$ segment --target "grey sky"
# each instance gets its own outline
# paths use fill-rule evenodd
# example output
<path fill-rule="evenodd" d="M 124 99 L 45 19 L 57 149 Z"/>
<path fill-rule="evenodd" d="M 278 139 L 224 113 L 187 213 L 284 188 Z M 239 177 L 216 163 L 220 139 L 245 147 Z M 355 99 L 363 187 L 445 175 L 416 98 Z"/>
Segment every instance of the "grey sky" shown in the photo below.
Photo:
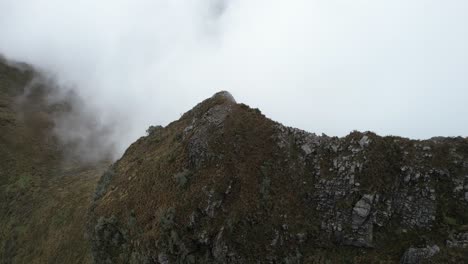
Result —
<path fill-rule="evenodd" d="M 102 124 L 118 122 L 113 136 L 120 144 L 119 150 L 123 149 L 151 124 L 167 124 L 201 100 L 220 90 L 228 90 L 240 101 L 259 108 L 269 117 L 285 124 L 318 133 L 342 136 L 353 130 L 371 130 L 383 135 L 392 134 L 415 138 L 427 138 L 433 136 L 468 136 L 468 15 L 468 2 L 461 0 L 347 0 L 230 0 L 126 0 L 100 1 L 90 0 L 74 1 L 52 0 L 0 0 L 0 53 L 10 58 L 31 63 L 54 75 L 65 89 L 74 89 L 84 98 L 86 111 L 95 113 Z"/>

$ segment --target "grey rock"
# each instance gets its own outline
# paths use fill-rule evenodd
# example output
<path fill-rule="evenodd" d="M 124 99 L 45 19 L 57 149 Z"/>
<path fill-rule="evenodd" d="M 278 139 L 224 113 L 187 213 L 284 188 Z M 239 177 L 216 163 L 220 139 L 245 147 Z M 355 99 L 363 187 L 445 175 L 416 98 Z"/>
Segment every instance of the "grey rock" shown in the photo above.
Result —
<path fill-rule="evenodd" d="M 424 248 L 414 248 L 412 247 L 407 250 L 404 254 L 400 261 L 400 264 L 418 264 L 422 261 L 426 259 L 428 259 L 439 253 L 440 249 L 437 245 L 432 245 L 434 246 L 428 246 Z"/>
<path fill-rule="evenodd" d="M 336 145 L 332 145 L 331 147 L 334 153 L 335 152 L 336 153 L 337 152 L 339 147 Z"/>
<path fill-rule="evenodd" d="M 226 244 L 223 239 L 223 234 L 224 228 L 223 226 L 217 235 L 214 241 L 214 244 L 212 248 L 212 253 L 216 261 L 220 263 L 226 263 L 226 259 L 228 251 L 228 248 Z"/>
<path fill-rule="evenodd" d="M 163 253 L 159 253 L 158 256 L 158 263 L 163 264 L 167 264 L 171 263 L 169 261 L 169 256 L 168 258 L 167 254 Z"/>
<path fill-rule="evenodd" d="M 370 214 L 372 201 L 373 199 L 373 195 L 364 195 L 355 205 L 353 209 L 352 220 L 352 226 L 355 230 L 356 229 L 364 223 Z"/>
<path fill-rule="evenodd" d="M 365 135 L 360 139 L 359 144 L 361 147 L 362 148 L 363 148 L 369 144 L 370 140 L 368 136 L 366 135 Z"/>
<path fill-rule="evenodd" d="M 466 233 L 461 233 L 454 235 L 452 239 L 451 240 L 447 240 L 447 247 L 452 248 L 467 248 L 468 246 L 468 232 Z"/>
<path fill-rule="evenodd" d="M 275 236 L 270 245 L 272 246 L 276 246 L 280 237 L 279 235 L 279 231 L 275 230 Z"/>
<path fill-rule="evenodd" d="M 230 92 L 226 91 L 221 91 L 217 93 L 212 96 L 212 98 L 218 98 L 216 97 L 226 99 L 231 102 L 234 103 L 236 103 L 236 100 L 235 99 Z"/>
<path fill-rule="evenodd" d="M 464 190 L 463 180 L 460 180 L 458 179 L 454 181 L 455 185 L 454 189 L 453 187 L 453 192 L 455 193 L 460 192 Z"/>
<path fill-rule="evenodd" d="M 307 145 L 305 144 L 301 146 L 301 149 L 306 153 L 304 154 L 308 155 L 312 153 L 312 149 Z"/>

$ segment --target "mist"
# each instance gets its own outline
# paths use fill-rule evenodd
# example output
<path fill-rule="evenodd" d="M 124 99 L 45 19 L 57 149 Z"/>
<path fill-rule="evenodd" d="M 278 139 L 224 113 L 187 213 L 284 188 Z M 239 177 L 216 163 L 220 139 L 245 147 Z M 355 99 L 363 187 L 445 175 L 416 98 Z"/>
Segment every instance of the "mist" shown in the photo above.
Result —
<path fill-rule="evenodd" d="M 382 135 L 396 135 L 420 139 L 436 136 L 468 136 L 468 103 L 468 33 L 468 2 L 453 0 L 374 1 L 314 0 L 273 1 L 259 0 L 115 0 L 111 1 L 3 0 L 0 4 L 0 53 L 10 59 L 31 64 L 54 79 L 61 91 L 57 96 L 73 93 L 80 97 L 80 110 L 58 122 L 58 133 L 65 140 L 89 134 L 87 130 L 107 131 L 108 135 L 102 146 L 111 148 L 116 158 L 151 125 L 167 125 L 202 100 L 221 90 L 229 90 L 238 101 L 261 109 L 265 115 L 286 125 L 335 136 L 343 136 L 353 130 L 373 131 Z M 93 118 L 92 127 L 79 125 L 83 117 Z"/>

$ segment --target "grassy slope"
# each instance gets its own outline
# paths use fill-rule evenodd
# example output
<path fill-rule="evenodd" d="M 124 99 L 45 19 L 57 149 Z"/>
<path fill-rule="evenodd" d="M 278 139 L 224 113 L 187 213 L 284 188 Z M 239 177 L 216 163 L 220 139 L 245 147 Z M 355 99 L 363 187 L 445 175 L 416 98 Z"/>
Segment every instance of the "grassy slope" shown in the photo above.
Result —
<path fill-rule="evenodd" d="M 90 263 L 87 240 L 84 235 L 85 215 L 98 178 L 105 164 L 85 166 L 73 161 L 65 162 L 62 158 L 60 147 L 51 132 L 53 125 L 52 114 L 59 108 L 46 105 L 44 98 L 44 93 L 42 87 L 35 87 L 23 96 L 24 88 L 29 84 L 33 74 L 31 70 L 20 70 L 5 63 L 0 60 L 0 252 L 0 263 Z"/>

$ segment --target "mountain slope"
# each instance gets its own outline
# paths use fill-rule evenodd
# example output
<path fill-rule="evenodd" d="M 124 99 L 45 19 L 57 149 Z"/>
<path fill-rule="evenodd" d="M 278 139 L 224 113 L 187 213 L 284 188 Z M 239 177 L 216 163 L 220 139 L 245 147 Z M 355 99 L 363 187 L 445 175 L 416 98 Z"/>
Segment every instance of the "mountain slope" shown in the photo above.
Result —
<path fill-rule="evenodd" d="M 148 136 L 141 138 L 129 147 L 125 154 L 100 179 L 88 225 L 95 263 L 399 263 L 417 263 L 421 261 L 434 261 L 438 263 L 462 263 L 467 256 L 468 220 L 468 140 L 464 138 L 436 138 L 424 141 L 419 141 L 396 137 L 381 137 L 369 132 L 354 132 L 343 138 L 319 136 L 297 129 L 286 127 L 267 118 L 258 110 L 236 102 L 228 92 L 221 92 L 206 100 L 166 127 L 150 127 Z"/>
<path fill-rule="evenodd" d="M 89 244 L 84 235 L 84 225 L 89 204 L 99 176 L 106 167 L 106 163 L 92 164 L 83 164 L 79 161 L 64 159 L 66 147 L 60 144 L 53 132 L 55 115 L 67 111 L 66 101 L 52 105 L 47 102 L 47 95 L 51 88 L 37 79 L 38 75 L 30 66 L 10 63 L 0 58 L 0 259 L 0 263 L 90 263 Z"/>

